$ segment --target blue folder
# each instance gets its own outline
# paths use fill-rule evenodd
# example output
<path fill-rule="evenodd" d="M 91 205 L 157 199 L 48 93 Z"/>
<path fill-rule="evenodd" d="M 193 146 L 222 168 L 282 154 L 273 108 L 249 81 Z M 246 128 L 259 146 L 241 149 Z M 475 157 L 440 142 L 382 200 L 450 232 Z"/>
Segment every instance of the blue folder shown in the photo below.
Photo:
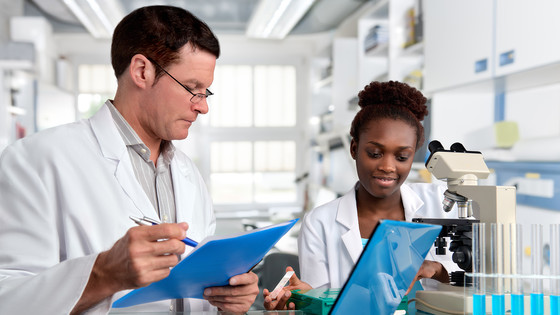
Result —
<path fill-rule="evenodd" d="M 282 237 L 291 229 L 298 219 L 250 231 L 234 237 L 224 238 L 218 238 L 210 237 L 204 240 L 186 257 L 172 269 L 169 276 L 145 287 L 134 290 L 113 303 L 112 307 L 118 308 L 162 300 L 182 298 L 197 298 L 202 299 L 204 288 L 228 285 L 228 280 L 233 276 L 247 272 L 254 266 L 260 262 L 265 255 L 276 243 Z"/>
<path fill-rule="evenodd" d="M 393 314 L 396 310 L 442 228 L 442 226 L 400 221 L 381 220 L 365 247 L 359 259 L 344 286 L 341 290 L 331 309 L 330 314 Z"/>

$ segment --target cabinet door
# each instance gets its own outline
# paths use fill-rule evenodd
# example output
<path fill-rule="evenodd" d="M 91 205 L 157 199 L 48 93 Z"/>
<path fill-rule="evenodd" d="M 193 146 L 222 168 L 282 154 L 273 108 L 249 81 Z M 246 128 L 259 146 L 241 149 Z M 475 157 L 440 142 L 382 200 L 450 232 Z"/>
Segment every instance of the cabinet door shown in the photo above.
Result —
<path fill-rule="evenodd" d="M 560 11 L 560 1 L 554 0 L 496 0 L 496 76 L 504 75 L 553 63 L 560 62 L 560 43 L 558 33 L 560 29 L 560 19 L 557 15 Z"/>
<path fill-rule="evenodd" d="M 493 1 L 483 0 L 461 1 L 437 0 L 422 1 L 424 6 L 425 78 L 425 90 L 430 92 L 491 78 L 493 66 L 493 10 Z"/>

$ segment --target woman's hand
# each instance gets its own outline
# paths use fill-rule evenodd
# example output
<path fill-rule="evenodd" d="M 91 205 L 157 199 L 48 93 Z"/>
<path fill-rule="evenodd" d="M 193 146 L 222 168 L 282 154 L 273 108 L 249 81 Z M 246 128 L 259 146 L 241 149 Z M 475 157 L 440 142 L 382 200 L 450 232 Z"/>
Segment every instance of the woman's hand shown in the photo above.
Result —
<path fill-rule="evenodd" d="M 267 289 L 263 289 L 264 303 L 264 307 L 268 310 L 286 310 L 284 309 L 295 310 L 295 305 L 293 302 L 286 305 L 288 300 L 291 296 L 291 290 L 295 290 L 297 289 L 302 290 L 313 289 L 310 285 L 305 282 L 301 281 L 294 272 L 289 281 L 289 285 L 284 287 L 279 293 L 274 300 L 271 296 L 271 292 Z M 287 267 L 285 271 L 293 271 L 293 267 Z"/>
<path fill-rule="evenodd" d="M 425 278 L 429 278 L 437 280 L 443 283 L 449 283 L 449 275 L 447 271 L 441 263 L 434 261 L 424 260 L 412 283 L 411 284 L 406 293 L 407 294 L 410 292 L 413 286 L 416 281 Z"/>

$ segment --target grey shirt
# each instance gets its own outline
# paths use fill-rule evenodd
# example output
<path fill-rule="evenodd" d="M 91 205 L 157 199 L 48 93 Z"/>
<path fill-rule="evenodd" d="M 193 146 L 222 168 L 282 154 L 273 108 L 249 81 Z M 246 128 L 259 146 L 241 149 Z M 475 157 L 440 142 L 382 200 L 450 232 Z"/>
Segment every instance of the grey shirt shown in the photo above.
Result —
<path fill-rule="evenodd" d="M 159 218 L 161 222 L 168 223 L 176 222 L 176 215 L 175 202 L 170 165 L 174 155 L 175 148 L 170 141 L 162 141 L 160 154 L 157 160 L 157 168 L 150 158 L 151 151 L 142 141 L 134 130 L 115 107 L 109 99 L 106 103 L 111 113 L 120 134 L 127 147 L 133 167 L 135 175 L 152 204 L 159 214 Z"/>

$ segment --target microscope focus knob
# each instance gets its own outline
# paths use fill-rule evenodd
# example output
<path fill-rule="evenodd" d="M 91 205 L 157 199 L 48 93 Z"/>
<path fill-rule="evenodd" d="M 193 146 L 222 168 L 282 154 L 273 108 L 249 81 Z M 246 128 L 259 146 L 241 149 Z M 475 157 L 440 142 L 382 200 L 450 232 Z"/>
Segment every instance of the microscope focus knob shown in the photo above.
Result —
<path fill-rule="evenodd" d="M 436 255 L 445 255 L 446 253 L 447 240 L 443 237 L 439 237 L 435 239 L 435 244 Z"/>
<path fill-rule="evenodd" d="M 472 254 L 471 250 L 469 246 L 459 246 L 454 252 L 452 256 L 452 261 L 458 265 L 461 269 L 469 272 L 472 271 Z"/>

